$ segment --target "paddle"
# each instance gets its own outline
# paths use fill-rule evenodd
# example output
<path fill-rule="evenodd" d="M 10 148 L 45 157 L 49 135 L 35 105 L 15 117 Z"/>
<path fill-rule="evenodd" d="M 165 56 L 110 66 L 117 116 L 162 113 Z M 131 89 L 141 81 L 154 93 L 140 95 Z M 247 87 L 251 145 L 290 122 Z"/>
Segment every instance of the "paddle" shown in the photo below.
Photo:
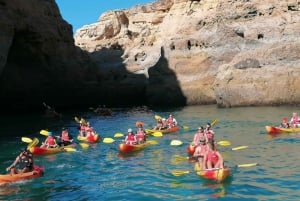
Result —
<path fill-rule="evenodd" d="M 218 145 L 223 146 L 230 146 L 231 144 L 231 142 L 230 141 L 226 141 L 225 140 L 217 142 Z M 170 144 L 172 146 L 178 146 L 183 144 L 183 142 L 179 140 L 172 140 Z"/>
<path fill-rule="evenodd" d="M 30 148 L 36 146 L 39 142 L 40 141 L 36 138 L 35 137 L 33 141 L 31 138 L 26 137 L 22 137 L 21 139 L 23 142 L 28 143 L 27 149 L 29 150 Z"/>
<path fill-rule="evenodd" d="M 32 143 L 33 140 L 30 138 L 26 137 L 22 137 L 21 140 L 26 143 Z"/>
<path fill-rule="evenodd" d="M 217 170 L 221 168 L 213 168 L 211 169 L 206 169 L 197 171 L 193 171 L 183 170 L 184 171 L 176 170 L 172 171 L 173 176 L 180 176 L 186 174 L 188 174 L 194 172 L 198 172 L 210 170 Z M 257 165 L 257 163 L 250 163 L 248 164 L 239 164 L 234 167 L 237 167 L 239 168 L 244 167 L 252 167 Z"/>
<path fill-rule="evenodd" d="M 108 138 L 104 138 L 103 141 L 103 143 L 107 143 L 107 144 L 116 142 L 117 141 L 112 138 L 106 137 Z M 154 145 L 158 144 L 158 142 L 154 140 L 147 140 L 146 143 L 151 143 L 149 144 Z M 121 141 L 123 141 L 122 139 Z"/>
<path fill-rule="evenodd" d="M 123 137 L 125 135 L 121 133 L 115 133 L 114 137 L 118 138 L 119 137 Z"/>
<path fill-rule="evenodd" d="M 194 157 L 192 156 L 186 156 L 186 157 L 178 155 L 174 155 L 172 161 L 173 162 L 179 162 L 191 159 Z M 230 150 L 235 151 L 243 149 L 248 148 L 248 146 L 240 146 L 233 148 Z"/>
<path fill-rule="evenodd" d="M 41 134 L 45 136 L 49 136 L 50 132 L 51 134 L 52 132 L 45 130 L 41 130 L 40 133 Z M 85 143 L 80 143 L 79 145 L 83 148 L 85 149 L 89 147 L 89 144 Z M 64 149 L 69 149 L 67 148 L 66 148 Z M 76 149 L 75 150 L 76 152 Z"/>

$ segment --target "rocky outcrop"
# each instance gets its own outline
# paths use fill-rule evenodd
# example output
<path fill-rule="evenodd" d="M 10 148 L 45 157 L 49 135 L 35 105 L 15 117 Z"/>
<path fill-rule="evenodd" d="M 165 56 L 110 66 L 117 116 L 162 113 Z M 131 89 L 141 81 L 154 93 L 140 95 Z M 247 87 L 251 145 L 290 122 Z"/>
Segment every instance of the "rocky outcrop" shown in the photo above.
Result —
<path fill-rule="evenodd" d="M 300 19 L 299 3 L 295 0 L 282 1 L 272 0 L 261 1 L 257 0 L 233 0 L 160 0 L 150 4 L 137 6 L 127 10 L 112 11 L 105 13 L 93 24 L 85 26 L 78 30 L 75 35 L 75 44 L 81 48 L 91 53 L 93 60 L 99 64 L 101 73 L 97 77 L 104 86 L 113 83 L 118 86 L 129 85 L 135 85 L 141 96 L 146 98 L 149 104 L 156 104 L 162 99 L 164 104 L 182 103 L 187 104 L 206 104 L 215 103 L 222 107 L 258 105 L 300 104 L 300 91 L 298 91 L 300 67 L 299 63 L 300 55 L 299 47 Z M 156 96 L 164 99 L 154 98 Z M 177 100 L 173 102 L 169 100 Z"/>
<path fill-rule="evenodd" d="M 95 91 L 90 91 L 88 84 L 97 81 L 95 65 L 91 63 L 89 55 L 74 45 L 72 26 L 62 19 L 58 8 L 54 0 L 30 0 L 26 1 L 16 0 L 0 0 L 0 44 L 0 98 L 3 111 L 26 110 L 39 109 L 43 108 L 42 103 L 44 101 L 52 105 L 61 106 L 65 106 L 80 105 L 87 96 Z"/>

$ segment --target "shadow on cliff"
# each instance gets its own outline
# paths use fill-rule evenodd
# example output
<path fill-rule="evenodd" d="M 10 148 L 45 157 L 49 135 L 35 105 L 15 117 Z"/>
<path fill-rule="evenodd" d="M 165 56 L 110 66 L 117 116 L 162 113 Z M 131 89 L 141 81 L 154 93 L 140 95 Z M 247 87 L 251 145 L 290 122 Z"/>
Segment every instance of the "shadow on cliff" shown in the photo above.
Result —
<path fill-rule="evenodd" d="M 182 106 L 186 105 L 186 98 L 183 94 L 176 76 L 175 72 L 169 68 L 169 63 L 165 56 L 164 49 L 161 47 L 161 54 L 160 58 L 154 66 L 150 67 L 146 73 L 147 69 L 141 70 L 136 70 L 140 72 L 138 73 L 129 72 L 126 68 L 121 57 L 124 53 L 123 50 L 114 51 L 114 53 L 108 49 L 102 49 L 99 51 L 92 54 L 92 58 L 100 65 L 98 80 L 100 84 L 99 92 L 103 95 L 102 100 L 98 100 L 108 105 L 117 106 L 142 105 L 168 107 Z M 109 61 L 105 62 L 106 56 L 110 54 Z M 145 75 L 149 74 L 149 78 Z"/>

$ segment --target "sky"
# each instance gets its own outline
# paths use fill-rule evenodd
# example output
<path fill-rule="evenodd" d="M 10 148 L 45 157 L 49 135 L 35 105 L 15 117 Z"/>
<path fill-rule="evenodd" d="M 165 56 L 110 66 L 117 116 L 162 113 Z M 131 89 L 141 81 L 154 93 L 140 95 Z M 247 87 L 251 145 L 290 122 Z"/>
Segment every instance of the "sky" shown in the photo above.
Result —
<path fill-rule="evenodd" d="M 62 14 L 63 19 L 73 26 L 73 33 L 75 34 L 76 30 L 80 28 L 85 25 L 90 24 L 97 22 L 98 18 L 105 12 L 112 10 L 129 8 L 136 5 L 145 4 L 156 1 L 154 0 L 75 0 L 77 1 L 69 0 L 55 0 L 60 10 L 61 16 Z"/>

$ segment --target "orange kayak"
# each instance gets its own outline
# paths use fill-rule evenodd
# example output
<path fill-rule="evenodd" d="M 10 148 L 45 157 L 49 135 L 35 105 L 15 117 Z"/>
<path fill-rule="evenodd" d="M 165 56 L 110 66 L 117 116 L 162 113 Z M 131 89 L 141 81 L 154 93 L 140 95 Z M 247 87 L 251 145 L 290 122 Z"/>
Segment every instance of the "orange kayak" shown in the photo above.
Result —
<path fill-rule="evenodd" d="M 62 147 L 49 148 L 45 148 L 37 146 L 32 147 L 30 148 L 30 152 L 34 155 L 38 155 L 55 154 L 60 152 L 64 152 L 68 151 L 68 148 L 72 148 L 76 147 L 76 144 L 72 144 L 70 145 L 69 145 Z"/>
<path fill-rule="evenodd" d="M 133 145 L 123 143 L 119 144 L 119 148 L 120 152 L 127 153 L 138 151 L 144 149 L 150 145 L 152 143 L 146 142 L 145 143 Z"/>
<path fill-rule="evenodd" d="M 216 168 L 211 169 L 201 170 L 199 166 L 199 163 L 195 163 L 195 170 L 198 176 L 202 177 L 202 178 L 210 180 L 214 180 L 220 182 L 224 181 L 230 174 L 231 173 L 231 169 L 229 167 L 221 168 Z"/>
<path fill-rule="evenodd" d="M 153 129 L 145 129 L 145 130 L 147 134 L 151 134 L 156 132 L 160 132 L 164 134 L 169 133 L 170 133 L 174 132 L 179 131 L 179 126 L 176 126 L 171 128 L 159 130 Z"/>
<path fill-rule="evenodd" d="M 97 135 L 90 135 L 89 137 L 77 136 L 77 138 L 80 142 L 81 141 L 92 143 L 96 143 L 99 142 L 100 138 L 100 135 L 96 134 Z"/>
<path fill-rule="evenodd" d="M 28 180 L 40 177 L 44 174 L 44 168 L 36 165 L 34 165 L 34 170 L 30 172 L 25 173 L 15 174 L 11 175 L 11 174 L 0 175 L 0 185 L 3 185 L 15 182 L 26 180 Z"/>
<path fill-rule="evenodd" d="M 288 133 L 296 133 L 300 132 L 300 127 L 294 128 L 285 128 L 273 126 L 265 126 L 266 131 L 270 134 Z"/>
<path fill-rule="evenodd" d="M 191 144 L 187 147 L 187 150 L 189 155 L 193 155 L 195 151 L 195 146 Z"/>

